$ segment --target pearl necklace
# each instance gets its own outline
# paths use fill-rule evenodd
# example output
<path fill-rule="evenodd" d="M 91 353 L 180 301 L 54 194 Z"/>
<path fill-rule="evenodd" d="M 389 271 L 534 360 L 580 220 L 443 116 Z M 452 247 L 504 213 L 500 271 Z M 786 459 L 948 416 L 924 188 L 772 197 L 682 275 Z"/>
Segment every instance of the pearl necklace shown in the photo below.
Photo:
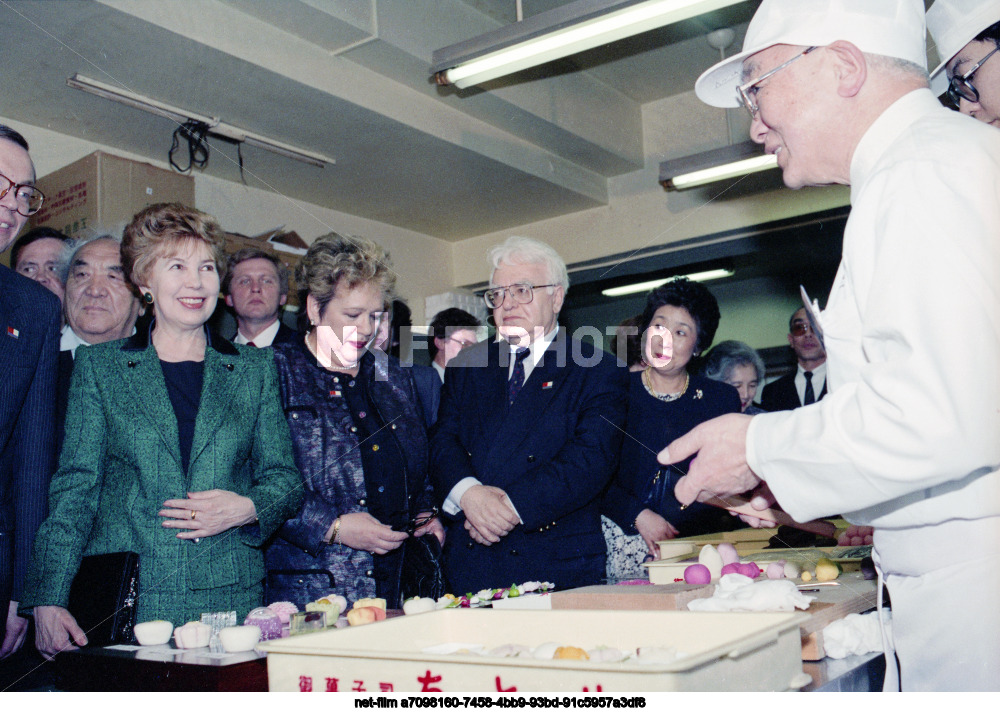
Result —
<path fill-rule="evenodd" d="M 669 402 L 677 400 L 686 393 L 689 385 L 690 375 L 686 374 L 684 386 L 680 392 L 668 394 L 663 394 L 656 391 L 653 387 L 650 374 L 652 367 L 648 366 L 644 369 L 642 378 L 643 384 L 648 393 L 655 398 L 663 402 Z"/>

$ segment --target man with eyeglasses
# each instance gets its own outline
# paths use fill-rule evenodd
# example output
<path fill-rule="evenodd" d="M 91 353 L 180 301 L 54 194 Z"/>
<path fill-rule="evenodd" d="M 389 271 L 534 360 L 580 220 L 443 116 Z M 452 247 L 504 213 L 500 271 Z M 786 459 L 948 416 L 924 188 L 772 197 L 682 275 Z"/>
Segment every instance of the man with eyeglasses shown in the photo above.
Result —
<path fill-rule="evenodd" d="M 294 341 L 297 333 L 280 320 L 281 307 L 286 304 L 289 287 L 287 268 L 273 255 L 265 250 L 254 248 L 243 248 L 229 257 L 227 273 L 222 288 L 226 303 L 234 312 L 238 326 L 233 342 L 263 348 L 274 344 Z"/>
<path fill-rule="evenodd" d="M 21 647 L 27 634 L 28 620 L 17 615 L 17 605 L 24 582 L 34 536 L 45 515 L 49 481 L 55 465 L 54 412 L 57 356 L 59 342 L 60 304 L 55 295 L 38 283 L 22 276 L 5 267 L 0 267 L 0 362 L 4 371 L 0 381 L 0 610 L 6 623 L 0 633 L 0 659 L 8 657 Z M 41 207 L 43 196 L 34 186 L 35 173 L 26 141 L 16 130 L 0 125 L 0 253 L 10 247 L 29 217 Z M 0 674 L 0 686 L 12 682 Z"/>
<path fill-rule="evenodd" d="M 563 589 L 599 583 L 604 576 L 606 551 L 599 510 L 600 495 L 613 474 L 621 443 L 627 391 L 627 369 L 610 354 L 567 335 L 556 323 L 569 282 L 565 263 L 549 245 L 528 238 L 512 237 L 488 253 L 493 270 L 485 298 L 496 325 L 498 337 L 465 350 L 449 362 L 436 425 L 431 438 L 431 477 L 448 519 L 444 558 L 448 579 L 457 593 L 505 586 L 532 580 L 548 581 Z"/>
<path fill-rule="evenodd" d="M 431 365 L 437 373 L 442 383 L 445 379 L 445 369 L 448 363 L 464 349 L 472 347 L 478 343 L 477 329 L 482 325 L 478 318 L 459 308 L 448 308 L 437 313 L 431 321 L 428 345 L 428 351 L 432 361 Z"/>
<path fill-rule="evenodd" d="M 927 27 L 938 54 L 942 61 L 931 73 L 931 89 L 938 95 L 947 94 L 950 102 L 961 112 L 1000 129 L 1000 21 L 1000 0 L 937 0 L 926 14 Z"/>
<path fill-rule="evenodd" d="M 792 411 L 748 416 L 733 413 L 707 422 L 666 447 L 659 458 L 665 464 L 696 456 L 674 491 L 680 502 L 752 491 L 758 511 L 774 499 L 799 522 L 843 512 L 851 523 L 875 527 L 873 559 L 892 600 L 892 626 L 882 630 L 887 659 L 885 690 L 1000 690 L 1000 386 L 1000 133 L 942 107 L 927 85 L 923 0 L 763 0 L 748 29 L 743 51 L 708 70 L 695 84 L 700 99 L 720 108 L 744 104 L 753 116 L 750 136 L 777 157 L 787 186 L 850 184 L 852 211 L 844 231 L 842 260 L 824 311 L 816 317 L 828 356 L 829 393 L 820 403 Z"/>
<path fill-rule="evenodd" d="M 780 378 L 764 387 L 761 400 L 762 408 L 769 412 L 789 410 L 814 403 L 822 399 L 827 394 L 826 363 L 826 352 L 810 325 L 804 308 L 800 308 L 790 317 L 788 341 L 796 356 L 797 366 L 795 371 Z"/>

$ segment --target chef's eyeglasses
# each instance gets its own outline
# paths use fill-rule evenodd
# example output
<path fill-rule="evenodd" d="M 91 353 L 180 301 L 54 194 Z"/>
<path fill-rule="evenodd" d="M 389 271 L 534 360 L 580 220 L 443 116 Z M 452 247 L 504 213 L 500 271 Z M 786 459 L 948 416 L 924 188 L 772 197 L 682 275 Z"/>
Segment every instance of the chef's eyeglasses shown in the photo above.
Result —
<path fill-rule="evenodd" d="M 0 201 L 13 189 L 16 202 L 16 212 L 26 217 L 33 215 L 41 208 L 44 197 L 43 193 L 32 185 L 24 184 L 15 184 L 11 179 L 0 173 Z"/>
<path fill-rule="evenodd" d="M 751 119 L 756 119 L 759 109 L 756 103 L 756 96 L 759 89 L 757 85 L 761 82 L 777 73 L 805 55 L 817 49 L 817 46 L 811 46 L 782 64 L 751 81 L 738 87 L 737 89 L 741 102 L 750 114 Z"/>
<path fill-rule="evenodd" d="M 529 304 L 533 299 L 533 293 L 534 289 L 561 286 L 556 284 L 535 285 L 523 284 L 514 284 L 506 287 L 500 287 L 488 289 L 484 294 L 484 299 L 488 307 L 492 309 L 500 308 L 503 304 L 505 299 L 505 295 L 509 294 L 515 304 Z"/>
<path fill-rule="evenodd" d="M 949 83 L 947 93 L 950 100 L 957 108 L 960 104 L 962 98 L 971 103 L 977 103 L 980 99 L 980 95 L 978 91 L 972 84 L 973 76 L 976 72 L 986 61 L 1000 50 L 1000 44 L 977 63 L 971 67 L 969 71 L 962 75 L 952 77 Z"/>

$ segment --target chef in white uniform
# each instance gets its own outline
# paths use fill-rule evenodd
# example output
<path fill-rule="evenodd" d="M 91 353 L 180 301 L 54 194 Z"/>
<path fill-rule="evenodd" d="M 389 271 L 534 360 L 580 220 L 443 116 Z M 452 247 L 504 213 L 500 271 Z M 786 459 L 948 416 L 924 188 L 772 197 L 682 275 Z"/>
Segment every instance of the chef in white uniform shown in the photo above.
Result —
<path fill-rule="evenodd" d="M 845 230 L 842 261 L 824 312 L 816 318 L 825 335 L 830 393 L 822 401 L 796 410 L 755 416 L 727 415 L 704 424 L 662 451 L 659 460 L 668 464 L 699 453 L 674 491 L 680 501 L 746 492 L 765 482 L 775 500 L 799 522 L 843 512 L 852 523 L 875 526 L 875 560 L 892 600 L 893 617 L 885 689 L 922 690 L 1000 690 L 1000 183 L 1000 132 L 941 106 L 927 84 L 922 0 L 764 0 L 748 29 L 743 51 L 701 75 L 695 87 L 700 99 L 718 107 L 746 106 L 754 116 L 750 136 L 776 156 L 787 186 L 850 184 L 852 211 Z M 893 647 L 899 662 L 899 680 L 891 653 Z"/>
<path fill-rule="evenodd" d="M 930 74 L 932 91 L 937 95 L 947 94 L 949 100 L 958 110 L 979 120 L 1000 128 L 1000 0 L 936 0 L 926 15 L 927 29 L 941 62 Z"/>

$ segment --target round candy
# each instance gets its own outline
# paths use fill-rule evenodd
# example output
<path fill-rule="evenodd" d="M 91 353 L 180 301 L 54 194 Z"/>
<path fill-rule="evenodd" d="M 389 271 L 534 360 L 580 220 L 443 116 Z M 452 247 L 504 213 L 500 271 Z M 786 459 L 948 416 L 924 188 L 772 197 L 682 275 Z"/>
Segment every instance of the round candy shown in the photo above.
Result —
<path fill-rule="evenodd" d="M 762 573 L 761 570 L 756 563 L 748 562 L 749 563 L 738 564 L 738 572 L 752 579 L 757 578 Z"/>
<path fill-rule="evenodd" d="M 290 616 L 294 613 L 298 612 L 299 610 L 296 604 L 286 601 L 270 603 L 267 607 L 278 616 L 282 623 L 283 624 L 288 624 L 290 620 Z"/>
<path fill-rule="evenodd" d="M 685 568 L 684 573 L 684 579 L 686 583 L 699 585 L 711 583 L 712 577 L 711 573 L 708 567 L 702 564 L 694 564 Z"/>
<path fill-rule="evenodd" d="M 785 565 L 785 561 L 781 560 L 776 562 L 769 563 L 766 569 L 766 577 L 769 579 L 783 579 L 785 576 L 784 569 Z"/>

